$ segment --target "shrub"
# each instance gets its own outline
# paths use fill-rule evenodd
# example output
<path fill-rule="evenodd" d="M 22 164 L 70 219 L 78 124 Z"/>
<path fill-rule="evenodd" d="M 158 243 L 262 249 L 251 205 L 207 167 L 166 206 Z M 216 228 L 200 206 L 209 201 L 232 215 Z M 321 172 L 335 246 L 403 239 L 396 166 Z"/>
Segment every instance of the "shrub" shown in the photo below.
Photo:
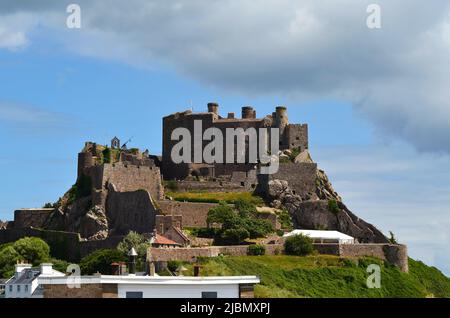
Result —
<path fill-rule="evenodd" d="M 175 260 L 171 260 L 167 262 L 167 266 L 168 270 L 172 272 L 176 272 L 179 267 L 182 266 L 183 263 L 181 261 Z"/>
<path fill-rule="evenodd" d="M 253 245 L 250 245 L 248 248 L 248 255 L 256 256 L 265 255 L 266 250 L 265 246 L 257 244 Z"/>
<path fill-rule="evenodd" d="M 313 252 L 313 243 L 312 239 L 304 235 L 296 235 L 287 238 L 284 244 L 285 253 L 288 255 L 292 255 L 303 256 L 310 254 Z"/>
<path fill-rule="evenodd" d="M 190 234 L 191 235 L 195 237 L 204 238 L 213 238 L 218 235 L 220 230 L 215 228 L 192 228 L 186 229 L 186 228 L 183 230 L 188 230 Z"/>
<path fill-rule="evenodd" d="M 391 244 L 398 244 L 397 240 L 393 232 L 391 231 L 389 231 L 390 236 L 388 240 Z"/>
<path fill-rule="evenodd" d="M 88 255 L 81 259 L 80 263 L 80 267 L 82 274 L 93 274 L 97 272 L 104 274 L 111 274 L 112 272 L 111 264 L 115 262 L 127 262 L 127 256 L 119 250 L 115 249 L 102 249 L 94 252 Z"/>
<path fill-rule="evenodd" d="M 236 216 L 232 208 L 224 202 L 220 202 L 218 206 L 213 208 L 209 210 L 207 217 L 207 223 L 209 224 L 214 223 L 218 223 L 222 224 L 231 223 Z"/>
<path fill-rule="evenodd" d="M 53 268 L 56 270 L 61 271 L 59 272 L 65 273 L 70 263 L 64 260 L 56 259 L 50 259 L 49 262 L 53 264 Z"/>
<path fill-rule="evenodd" d="M 257 212 L 256 205 L 248 199 L 240 198 L 235 203 L 235 207 L 239 213 L 240 216 L 243 217 L 247 217 L 251 215 L 255 215 Z"/>
<path fill-rule="evenodd" d="M 284 209 L 283 210 L 277 213 L 278 219 L 280 223 L 282 229 L 288 230 L 292 230 L 293 228 L 293 224 L 292 219 L 288 211 Z"/>
<path fill-rule="evenodd" d="M 291 150 L 291 154 L 289 156 L 290 161 L 294 161 L 299 154 L 301 153 L 300 148 L 294 148 L 292 149 Z"/>
<path fill-rule="evenodd" d="M 250 237 L 250 235 L 248 231 L 244 228 L 231 228 L 226 230 L 222 233 L 221 237 L 224 243 L 229 244 L 239 244 L 246 239 Z"/>
<path fill-rule="evenodd" d="M 44 208 L 57 208 L 58 206 L 58 204 L 56 203 L 52 203 L 48 202 L 44 204 L 43 207 Z"/>
<path fill-rule="evenodd" d="M 169 181 L 165 181 L 165 185 L 167 189 L 168 188 L 171 191 L 176 192 L 178 189 L 178 184 L 176 180 L 167 180 Z"/>
<path fill-rule="evenodd" d="M 106 148 L 102 151 L 103 159 L 103 163 L 111 163 L 111 149 L 108 147 L 104 147 Z"/>
<path fill-rule="evenodd" d="M 329 200 L 328 203 L 328 210 L 334 214 L 338 214 L 340 211 L 339 205 L 338 204 L 336 200 Z"/>

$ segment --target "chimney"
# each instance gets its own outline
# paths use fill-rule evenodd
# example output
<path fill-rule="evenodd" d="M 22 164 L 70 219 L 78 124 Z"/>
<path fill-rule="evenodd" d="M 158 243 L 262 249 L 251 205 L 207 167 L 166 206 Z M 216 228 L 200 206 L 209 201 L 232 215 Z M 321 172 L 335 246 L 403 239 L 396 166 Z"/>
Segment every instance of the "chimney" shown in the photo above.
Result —
<path fill-rule="evenodd" d="M 51 263 L 42 263 L 40 266 L 40 274 L 43 275 L 52 275 L 53 271 L 53 267 L 52 269 L 53 264 Z"/>
<path fill-rule="evenodd" d="M 229 112 L 227 118 L 230 119 L 234 119 L 235 117 L 235 113 L 233 112 Z"/>
<path fill-rule="evenodd" d="M 209 113 L 213 113 L 217 115 L 218 115 L 218 110 L 219 106 L 218 103 L 212 102 L 211 102 L 207 104 L 208 110 Z"/>
<path fill-rule="evenodd" d="M 129 258 L 129 275 L 135 275 L 136 271 L 136 258 L 138 254 L 137 253 L 134 248 L 131 248 L 131 249 L 128 254 Z"/>
<path fill-rule="evenodd" d="M 33 266 L 30 264 L 23 263 L 19 263 L 15 265 L 15 277 L 18 278 L 20 273 L 24 270 L 27 269 L 29 269 Z"/>
<path fill-rule="evenodd" d="M 196 265 L 195 264 L 193 268 L 194 270 L 194 276 L 196 277 L 200 276 L 200 272 L 201 266 L 197 264 Z"/>
<path fill-rule="evenodd" d="M 150 262 L 149 265 L 149 276 L 155 276 L 155 266 L 154 262 Z"/>
<path fill-rule="evenodd" d="M 256 118 L 256 111 L 252 108 L 254 107 L 249 106 L 245 106 L 243 107 L 242 108 L 242 119 L 252 119 Z"/>

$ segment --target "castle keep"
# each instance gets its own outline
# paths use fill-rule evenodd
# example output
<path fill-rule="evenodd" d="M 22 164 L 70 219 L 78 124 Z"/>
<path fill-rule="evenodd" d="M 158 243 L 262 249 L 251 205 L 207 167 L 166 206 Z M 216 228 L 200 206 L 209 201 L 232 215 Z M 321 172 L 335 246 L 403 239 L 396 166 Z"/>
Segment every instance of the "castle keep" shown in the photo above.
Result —
<path fill-rule="evenodd" d="M 194 177 L 240 179 L 241 181 L 256 176 L 256 169 L 255 164 L 246 159 L 245 163 L 227 164 L 222 163 L 208 164 L 204 162 L 188 163 L 183 163 L 177 164 L 173 162 L 171 156 L 173 147 L 178 142 L 172 140 L 172 134 L 175 129 L 180 128 L 186 128 L 193 137 L 195 135 L 194 126 L 195 121 L 201 121 L 203 132 L 210 128 L 216 128 L 220 130 L 225 137 L 227 128 L 236 129 L 242 129 L 246 130 L 250 128 L 257 130 L 267 128 L 278 128 L 280 133 L 279 150 L 294 149 L 298 149 L 300 152 L 308 149 L 308 129 L 306 124 L 290 124 L 288 118 L 286 107 L 278 106 L 273 113 L 262 118 L 256 118 L 256 110 L 249 106 L 242 107 L 242 114 L 241 118 L 236 118 L 234 113 L 228 113 L 227 117 L 220 116 L 219 111 L 219 105 L 216 103 L 208 103 L 206 112 L 194 113 L 191 111 L 187 111 L 170 115 L 163 118 L 163 139 L 162 172 L 165 179 L 172 179 L 183 180 L 193 176 Z M 248 138 L 245 145 L 248 155 Z M 223 148 L 224 150 L 228 151 L 224 140 Z M 209 141 L 203 141 L 203 149 Z M 195 149 L 193 142 L 190 149 Z"/>

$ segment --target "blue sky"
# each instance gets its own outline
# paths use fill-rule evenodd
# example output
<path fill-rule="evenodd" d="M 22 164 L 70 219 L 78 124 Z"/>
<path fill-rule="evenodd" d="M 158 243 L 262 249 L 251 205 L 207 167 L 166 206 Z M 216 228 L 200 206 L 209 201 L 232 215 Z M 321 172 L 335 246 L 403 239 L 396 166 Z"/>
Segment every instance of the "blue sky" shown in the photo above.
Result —
<path fill-rule="evenodd" d="M 74 31 L 65 27 L 65 2 L 41 1 L 41 7 L 19 2 L 0 3 L 0 132 L 2 139 L 0 166 L 3 184 L 0 194 L 0 219 L 12 219 L 14 208 L 38 207 L 47 202 L 56 200 L 75 182 L 77 154 L 87 140 L 107 144 L 115 134 L 123 140 L 133 137 L 131 145 L 159 154 L 161 150 L 161 116 L 193 107 L 197 111 L 204 110 L 209 101 L 219 102 L 222 115 L 233 111 L 239 114 L 241 106 L 253 105 L 261 116 L 271 113 L 277 105 L 287 105 L 291 122 L 309 124 L 311 157 L 324 169 L 350 209 L 385 232 L 392 230 L 400 240 L 408 245 L 411 256 L 437 266 L 450 275 L 450 110 L 446 76 L 450 70 L 450 9 L 446 1 L 436 1 L 425 10 L 413 1 L 379 1 L 385 13 L 383 28 L 374 34 L 364 26 L 366 1 L 342 0 L 349 5 L 320 4 L 315 1 L 268 1 L 264 10 L 250 1 L 190 2 L 133 0 L 126 3 L 114 0 L 107 9 L 100 1 L 79 1 L 82 11 L 82 28 Z M 412 19 L 417 23 L 404 25 Z"/>

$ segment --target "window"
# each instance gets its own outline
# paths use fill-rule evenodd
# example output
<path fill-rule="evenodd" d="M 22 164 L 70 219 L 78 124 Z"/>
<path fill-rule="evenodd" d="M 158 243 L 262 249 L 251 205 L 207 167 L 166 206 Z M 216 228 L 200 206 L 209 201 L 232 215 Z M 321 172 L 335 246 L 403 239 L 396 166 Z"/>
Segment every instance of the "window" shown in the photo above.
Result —
<path fill-rule="evenodd" d="M 25 292 L 28 292 L 28 285 L 25 285 Z"/>
<path fill-rule="evenodd" d="M 9 292 L 13 292 L 13 285 L 9 285 Z"/>
<path fill-rule="evenodd" d="M 20 292 L 21 290 L 20 286 L 21 287 L 22 286 L 18 285 L 17 286 L 17 292 Z"/>
<path fill-rule="evenodd" d="M 143 292 L 140 292 L 133 291 L 129 292 L 126 292 L 126 298 L 143 298 Z"/>
<path fill-rule="evenodd" d="M 217 292 L 202 292 L 202 298 L 217 298 Z"/>

